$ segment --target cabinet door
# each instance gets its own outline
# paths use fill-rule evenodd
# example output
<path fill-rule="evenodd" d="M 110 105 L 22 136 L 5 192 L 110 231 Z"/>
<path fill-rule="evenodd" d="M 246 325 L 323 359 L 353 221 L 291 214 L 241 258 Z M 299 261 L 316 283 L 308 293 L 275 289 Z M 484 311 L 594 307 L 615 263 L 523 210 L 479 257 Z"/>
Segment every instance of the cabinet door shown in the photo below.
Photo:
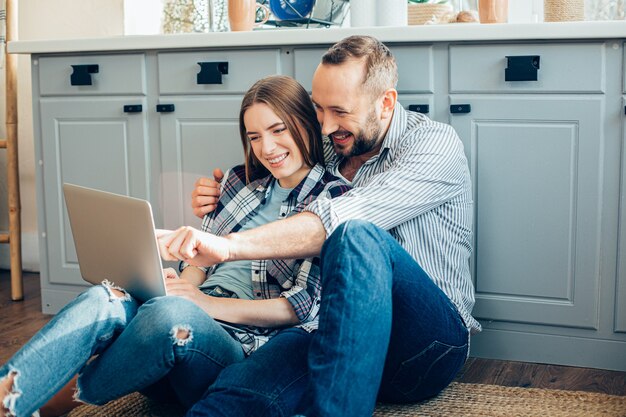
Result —
<path fill-rule="evenodd" d="M 618 271 L 616 297 L 615 322 L 614 332 L 626 333 L 626 114 L 626 95 L 623 99 L 624 111 L 622 114 L 622 147 L 621 170 L 622 175 L 621 182 L 620 197 L 619 236 Z M 626 79 L 625 81 L 624 92 L 626 92 Z"/>
<path fill-rule="evenodd" d="M 161 98 L 161 104 L 174 104 L 174 111 L 160 114 L 160 124 L 162 153 L 161 194 L 160 198 L 165 228 L 175 228 L 183 225 L 200 226 L 201 221 L 193 215 L 190 204 L 194 182 L 201 176 L 212 176 L 213 169 L 218 168 L 225 170 L 243 162 L 243 153 L 238 126 L 238 117 L 242 96 L 211 96 L 213 97 Z"/>
<path fill-rule="evenodd" d="M 471 112 L 467 114 L 452 114 L 451 121 L 464 143 L 472 175 L 475 206 L 475 246 L 473 268 L 476 290 L 475 316 L 488 325 L 489 320 L 568 326 L 595 330 L 598 325 L 598 307 L 601 251 L 602 247 L 601 232 L 604 149 L 601 132 L 602 110 L 602 97 L 527 97 L 497 96 L 487 97 L 454 95 L 451 101 L 455 104 L 471 104 Z"/>
<path fill-rule="evenodd" d="M 91 98 L 41 99 L 41 133 L 43 162 L 43 205 L 45 209 L 45 227 L 39 227 L 46 232 L 49 284 L 67 284 L 88 285 L 81 279 L 61 185 L 65 182 L 140 198 L 148 198 L 147 138 L 144 113 L 124 113 L 124 106 L 129 104 L 146 106 L 143 98 Z"/>

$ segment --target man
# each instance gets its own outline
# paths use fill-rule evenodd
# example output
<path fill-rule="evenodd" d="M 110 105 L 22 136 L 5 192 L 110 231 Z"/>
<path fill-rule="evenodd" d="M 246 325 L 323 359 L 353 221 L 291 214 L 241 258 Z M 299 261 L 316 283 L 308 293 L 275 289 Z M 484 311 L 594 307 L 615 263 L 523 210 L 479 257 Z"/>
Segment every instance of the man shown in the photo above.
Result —
<path fill-rule="evenodd" d="M 169 259 L 184 259 L 202 266 L 235 259 L 298 258 L 322 253 L 322 296 L 319 314 L 319 330 L 310 338 L 283 351 L 287 369 L 282 367 L 283 357 L 276 357 L 274 365 L 291 384 L 272 390 L 272 400 L 266 403 L 268 411 L 282 401 L 298 405 L 296 412 L 308 416 L 370 416 L 377 400 L 393 402 L 416 402 L 435 395 L 448 385 L 464 363 L 469 350 L 469 333 L 480 331 L 480 325 L 470 314 L 475 300 L 469 267 L 472 238 L 472 198 L 469 172 L 461 141 L 450 126 L 432 121 L 423 115 L 405 111 L 397 102 L 397 68 L 390 50 L 374 38 L 354 35 L 337 43 L 325 54 L 313 77 L 312 97 L 324 135 L 331 139 L 335 154 L 326 168 L 350 181 L 354 189 L 337 199 L 315 201 L 304 213 L 245 232 L 218 238 L 185 227 L 159 240 Z M 197 183 L 192 205 L 197 216 L 211 211 L 217 194 L 213 180 L 203 179 Z M 208 391 L 207 404 L 213 402 L 225 386 Z M 245 386 L 231 394 L 230 399 L 244 398 Z M 270 355 L 271 347 L 259 353 Z M 253 355 L 244 362 L 257 359 Z"/>

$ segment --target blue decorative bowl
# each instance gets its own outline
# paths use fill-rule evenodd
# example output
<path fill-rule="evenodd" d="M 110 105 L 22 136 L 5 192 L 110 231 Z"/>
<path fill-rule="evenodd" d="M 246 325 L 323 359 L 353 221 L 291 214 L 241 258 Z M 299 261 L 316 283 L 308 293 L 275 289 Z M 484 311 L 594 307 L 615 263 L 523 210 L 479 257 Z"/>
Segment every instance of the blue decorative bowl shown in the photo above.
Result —
<path fill-rule="evenodd" d="M 277 20 L 293 20 L 305 18 L 310 14 L 316 1 L 314 0 L 270 0 L 269 2 L 270 10 Z"/>

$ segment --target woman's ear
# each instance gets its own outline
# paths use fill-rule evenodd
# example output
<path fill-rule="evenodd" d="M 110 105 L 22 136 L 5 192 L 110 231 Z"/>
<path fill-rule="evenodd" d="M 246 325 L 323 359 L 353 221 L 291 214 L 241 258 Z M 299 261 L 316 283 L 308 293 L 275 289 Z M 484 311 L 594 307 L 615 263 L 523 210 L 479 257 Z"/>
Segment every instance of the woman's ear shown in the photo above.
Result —
<path fill-rule="evenodd" d="M 398 93 L 394 88 L 390 88 L 383 93 L 382 100 L 382 108 L 381 117 L 384 119 L 390 119 L 393 115 L 393 113 L 397 99 Z"/>

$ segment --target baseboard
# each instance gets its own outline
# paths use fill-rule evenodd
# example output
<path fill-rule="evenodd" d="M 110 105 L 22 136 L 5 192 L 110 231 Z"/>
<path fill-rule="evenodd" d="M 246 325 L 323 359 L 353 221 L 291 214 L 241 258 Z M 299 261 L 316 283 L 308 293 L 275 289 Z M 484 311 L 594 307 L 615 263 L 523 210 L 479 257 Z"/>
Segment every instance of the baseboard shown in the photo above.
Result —
<path fill-rule="evenodd" d="M 33 272 L 39 272 L 40 268 L 38 236 L 37 233 L 22 233 L 22 266 L 23 270 Z M 0 244 L 0 269 L 10 269 L 10 251 L 9 244 Z"/>
<path fill-rule="evenodd" d="M 506 330 L 483 328 L 482 332 L 472 337 L 470 356 L 492 359 L 550 364 L 594 368 L 626 372 L 626 341 L 620 340 L 597 339 L 553 334 L 543 334 Z"/>

